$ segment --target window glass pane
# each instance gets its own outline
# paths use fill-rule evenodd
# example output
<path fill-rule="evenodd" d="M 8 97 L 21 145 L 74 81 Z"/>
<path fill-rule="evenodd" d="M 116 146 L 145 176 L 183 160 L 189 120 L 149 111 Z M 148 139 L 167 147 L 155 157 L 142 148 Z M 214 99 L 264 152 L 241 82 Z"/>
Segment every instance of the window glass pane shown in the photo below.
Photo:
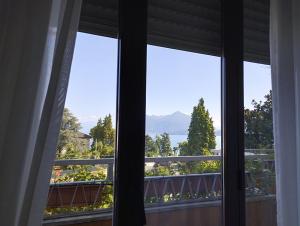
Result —
<path fill-rule="evenodd" d="M 269 65 L 244 62 L 244 99 L 245 135 L 245 156 L 246 194 L 247 198 L 246 203 L 246 218 L 247 226 L 273 226 L 277 225 L 276 220 L 276 207 L 275 184 L 274 142 L 273 137 L 272 97 L 271 84 L 271 70 Z"/>
<path fill-rule="evenodd" d="M 147 222 L 147 226 L 160 226 L 170 225 L 175 226 L 210 225 L 221 226 L 221 199 L 222 195 L 221 162 L 221 96 L 220 89 L 221 85 L 220 58 L 212 56 L 171 49 L 148 45 L 147 76 L 147 105 L 145 151 L 146 156 L 145 171 L 145 193 L 144 198 Z"/>
<path fill-rule="evenodd" d="M 109 38 L 82 33 L 78 33 L 76 42 L 74 55 L 71 70 L 69 84 L 57 148 L 56 160 L 53 168 L 48 197 L 48 202 L 45 211 L 45 218 L 49 219 L 60 216 L 61 218 L 71 216 L 96 212 L 111 211 L 113 200 L 113 190 L 112 186 L 114 146 L 115 133 L 116 99 L 117 55 L 117 40 Z"/>
<path fill-rule="evenodd" d="M 145 153 L 145 165 L 144 198 L 147 226 L 197 226 L 201 225 L 210 226 L 221 226 L 222 173 L 221 168 L 222 159 L 221 142 L 221 40 L 221 5 L 219 0 L 203 1 L 160 1 L 155 0 L 149 1 L 148 22 L 147 79 Z"/>

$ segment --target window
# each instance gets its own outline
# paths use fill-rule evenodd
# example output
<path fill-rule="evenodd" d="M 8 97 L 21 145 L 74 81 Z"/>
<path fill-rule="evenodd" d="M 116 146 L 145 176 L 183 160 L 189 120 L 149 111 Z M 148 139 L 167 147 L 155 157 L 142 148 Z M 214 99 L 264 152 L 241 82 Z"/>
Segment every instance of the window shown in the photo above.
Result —
<path fill-rule="evenodd" d="M 84 1 L 79 30 L 107 37 L 98 37 L 79 33 L 73 63 L 69 90 L 66 105 L 73 114 L 78 117 L 86 129 L 81 136 L 87 140 L 79 153 L 59 146 L 58 159 L 55 163 L 47 210 L 47 214 L 87 214 L 96 213 L 98 221 L 107 221 L 110 225 L 113 218 L 114 225 L 124 224 L 140 225 L 144 224 L 144 209 L 146 215 L 147 225 L 172 225 L 189 226 L 202 224 L 215 226 L 219 225 L 232 226 L 242 225 L 245 220 L 245 189 L 247 197 L 247 224 L 253 226 L 253 220 L 268 219 L 251 211 L 252 200 L 269 200 L 274 199 L 273 191 L 265 188 L 261 181 L 261 176 L 265 176 L 265 160 L 259 162 L 258 158 L 269 156 L 269 153 L 254 153 L 248 150 L 244 154 L 243 135 L 243 103 L 242 66 L 243 60 L 242 25 L 242 6 L 228 1 L 221 10 L 220 0 L 206 1 L 162 1 L 150 0 L 148 7 L 144 1 L 119 2 L 119 9 L 115 1 Z M 245 2 L 245 44 L 244 59 L 260 63 L 267 63 L 268 59 L 266 41 L 265 10 L 269 8 L 263 2 Z M 249 82 L 245 79 L 245 107 L 249 109 L 248 99 L 259 97 L 247 93 Z M 91 48 L 79 59 L 77 54 L 83 42 Z M 89 126 L 83 123 L 84 116 L 93 116 L 96 120 Z M 62 198 L 62 189 L 66 191 L 67 203 Z M 253 149 L 248 141 L 249 136 L 246 140 L 246 149 Z M 253 19 L 253 15 L 261 17 L 263 22 Z M 90 72 L 97 73 L 93 78 L 89 78 Z M 83 109 L 77 109 L 79 99 Z M 245 119 L 250 111 L 254 109 L 245 110 Z M 121 17 L 117 23 L 118 8 Z M 82 141 L 73 145 L 83 146 Z M 114 203 L 115 210 L 112 215 L 111 210 Z M 245 75 L 250 66 L 246 64 Z M 246 136 L 249 129 L 246 121 Z M 272 181 L 265 184 L 272 187 Z M 258 209 L 265 204 L 258 203 Z M 97 50 L 98 42 L 102 49 Z M 56 204 L 48 205 L 54 200 Z M 92 39 L 99 40 L 95 44 Z M 94 125 L 98 128 L 90 130 Z M 258 142 L 252 142 L 254 147 Z M 113 170 L 115 176 L 112 182 Z M 50 198 L 55 193 L 55 199 Z M 116 169 L 112 170 L 113 163 Z"/>
<path fill-rule="evenodd" d="M 77 37 L 71 71 L 67 96 L 62 121 L 57 149 L 56 160 L 53 168 L 48 197 L 48 202 L 45 211 L 46 218 L 52 218 L 60 216 L 68 216 L 76 214 L 111 211 L 113 204 L 113 160 L 115 149 L 116 94 L 117 52 L 117 40 L 110 38 L 92 35 L 78 32 Z"/>
<path fill-rule="evenodd" d="M 273 132 L 272 98 L 271 81 L 271 73 L 270 66 L 261 64 L 244 62 L 244 103 L 245 109 L 244 113 L 245 125 L 245 166 L 246 188 L 246 219 L 247 225 L 276 225 L 276 208 L 275 185 L 275 168 L 274 155 Z"/>
<path fill-rule="evenodd" d="M 147 226 L 172 225 L 188 226 L 201 224 L 212 225 L 221 225 L 222 176 L 221 125 L 221 74 L 220 57 L 206 55 L 148 45 L 147 50 L 147 91 L 145 149 L 145 179 L 144 196 Z"/>

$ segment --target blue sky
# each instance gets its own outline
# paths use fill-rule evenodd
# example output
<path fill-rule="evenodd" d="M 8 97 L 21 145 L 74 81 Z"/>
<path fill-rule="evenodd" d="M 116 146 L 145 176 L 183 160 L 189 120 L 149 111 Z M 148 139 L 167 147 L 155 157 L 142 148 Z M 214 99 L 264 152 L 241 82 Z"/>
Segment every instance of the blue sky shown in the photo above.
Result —
<path fill-rule="evenodd" d="M 221 73 L 220 68 L 220 58 L 211 56 L 170 49 L 152 46 L 148 46 L 147 63 L 147 115 L 163 115 L 170 114 L 176 111 L 180 111 L 187 114 L 191 114 L 194 105 L 196 105 L 200 97 L 204 98 L 205 104 L 214 120 L 215 127 L 220 129 L 220 103 L 220 80 Z M 66 105 L 80 121 L 85 126 L 95 124 L 99 117 L 103 117 L 110 112 L 115 120 L 116 98 L 117 54 L 117 40 L 109 38 L 101 37 L 82 33 L 78 33 L 73 60 L 68 91 L 67 96 Z M 251 99 L 262 100 L 264 95 L 271 89 L 271 78 L 269 66 L 251 63 L 245 63 L 244 67 L 245 77 L 245 107 L 251 107 Z"/>

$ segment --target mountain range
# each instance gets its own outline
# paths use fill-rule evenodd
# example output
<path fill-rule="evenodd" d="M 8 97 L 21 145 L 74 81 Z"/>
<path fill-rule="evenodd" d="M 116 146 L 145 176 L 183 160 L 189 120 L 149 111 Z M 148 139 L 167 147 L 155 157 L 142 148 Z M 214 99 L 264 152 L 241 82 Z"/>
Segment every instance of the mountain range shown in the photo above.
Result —
<path fill-rule="evenodd" d="M 160 134 L 165 132 L 169 134 L 176 135 L 183 135 L 188 133 L 188 130 L 191 118 L 190 116 L 178 111 L 175 112 L 169 115 L 164 115 L 160 116 L 154 115 L 147 115 L 146 118 L 146 133 L 149 134 Z"/>
<path fill-rule="evenodd" d="M 188 134 L 188 130 L 191 118 L 190 116 L 179 111 L 177 111 L 173 113 L 168 115 L 146 115 L 146 134 L 161 134 L 166 132 L 167 133 L 171 135 L 186 135 Z M 90 129 L 96 125 L 96 121 L 87 121 L 89 122 L 84 122 L 80 125 L 82 125 L 82 132 L 89 133 Z M 220 135 L 220 130 L 216 130 L 215 132 L 217 136 Z"/>

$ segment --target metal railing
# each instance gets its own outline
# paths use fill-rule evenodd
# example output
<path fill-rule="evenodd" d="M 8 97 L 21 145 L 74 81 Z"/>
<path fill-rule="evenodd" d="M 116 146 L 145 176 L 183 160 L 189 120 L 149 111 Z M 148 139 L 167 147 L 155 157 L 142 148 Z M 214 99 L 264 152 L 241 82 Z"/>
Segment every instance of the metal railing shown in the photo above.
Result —
<path fill-rule="evenodd" d="M 85 211 L 92 211 L 111 207 L 112 201 L 113 171 L 114 158 L 104 158 L 102 159 L 79 159 L 57 160 L 54 162 L 55 167 L 67 174 L 68 172 L 67 166 L 92 166 L 90 170 L 93 170 L 93 166 L 100 165 L 106 170 L 105 178 L 100 180 L 78 181 L 51 183 L 49 189 L 47 210 L 49 215 L 60 213 L 65 213 Z M 156 206 L 167 205 L 175 203 L 183 203 L 207 201 L 217 200 L 221 198 L 222 192 L 222 181 L 220 169 L 216 172 L 204 173 L 186 173 L 181 176 L 178 172 L 171 175 L 164 175 L 146 176 L 144 185 L 145 189 L 144 198 L 146 206 Z M 179 163 L 187 165 L 192 163 L 211 162 L 220 162 L 222 157 L 219 155 L 211 156 L 181 156 L 159 157 L 148 157 L 144 159 L 146 164 L 152 163 L 153 168 L 159 165 L 167 167 L 174 167 L 178 169 Z M 273 190 L 268 187 L 274 187 L 274 182 L 269 182 L 267 189 L 261 187 L 261 183 L 265 176 L 261 169 L 258 173 L 250 171 L 258 167 L 254 165 L 251 170 L 246 172 L 246 187 L 250 195 L 258 195 L 265 194 Z M 273 159 L 269 154 L 273 150 L 264 150 L 246 149 L 245 152 L 246 161 L 253 162 L 260 160 L 260 168 L 274 172 L 274 163 Z M 257 183 L 258 179 L 261 182 Z"/>

